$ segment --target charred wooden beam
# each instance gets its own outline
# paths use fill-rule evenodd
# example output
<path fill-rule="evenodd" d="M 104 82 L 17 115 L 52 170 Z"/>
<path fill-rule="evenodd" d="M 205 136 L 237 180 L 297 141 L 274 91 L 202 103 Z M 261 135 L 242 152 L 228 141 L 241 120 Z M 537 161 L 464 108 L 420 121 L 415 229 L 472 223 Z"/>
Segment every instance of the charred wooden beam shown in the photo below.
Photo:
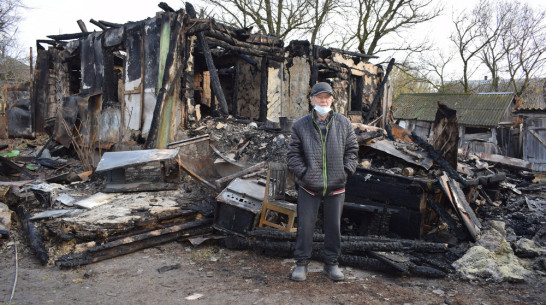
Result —
<path fill-rule="evenodd" d="M 372 251 L 366 251 L 366 254 L 371 257 L 377 259 L 382 262 L 386 264 L 392 268 L 402 273 L 409 273 L 410 265 L 412 264 L 410 260 L 398 254 L 390 253 L 384 253 Z"/>
<path fill-rule="evenodd" d="M 365 54 L 356 52 L 349 51 L 335 48 L 330 48 L 331 51 L 334 52 L 352 56 L 363 58 L 365 59 L 378 58 L 378 56 L 370 55 Z"/>
<path fill-rule="evenodd" d="M 241 29 L 233 27 L 220 23 L 216 23 L 214 19 L 199 19 L 191 18 L 187 20 L 188 27 L 187 34 L 190 35 L 194 35 L 199 32 L 212 30 L 237 39 L 241 42 L 243 42 L 255 45 L 261 45 L 280 48 L 283 48 L 283 41 L 273 36 L 267 36 L 259 34 L 251 34 L 249 28 L 245 28 Z"/>
<path fill-rule="evenodd" d="M 83 33 L 88 32 L 87 28 L 84 22 L 82 22 L 84 21 L 80 19 L 76 21 L 78 22 L 77 23 L 80 29 Z"/>
<path fill-rule="evenodd" d="M 347 238 L 342 237 L 341 247 L 342 251 L 356 252 L 371 251 L 403 251 L 426 252 L 430 252 L 434 253 L 439 252 L 445 252 L 447 249 L 447 244 L 431 243 L 408 240 L 399 241 L 395 240 L 388 241 L 360 240 L 347 240 Z M 273 241 L 269 240 L 265 241 L 261 240 L 256 240 L 258 244 L 264 243 L 269 243 L 281 248 L 291 249 L 296 246 L 294 241 Z M 322 241 L 313 241 L 313 248 L 316 249 L 323 247 L 323 234 L 322 237 Z"/>
<path fill-rule="evenodd" d="M 212 87 L 215 95 L 221 107 L 221 113 L 227 116 L 229 112 L 227 104 L 221 85 L 219 78 L 213 59 L 211 55 L 210 49 L 203 33 L 199 32 L 197 35 L 198 41 L 200 45 L 203 52 L 208 70 L 210 73 L 210 78 Z M 192 4 L 186 1 L 186 10 L 191 18 L 196 18 L 196 13 L 194 8 Z"/>
<path fill-rule="evenodd" d="M 234 67 L 233 86 L 232 103 L 231 107 L 232 115 L 237 118 L 238 112 L 238 102 L 239 86 L 240 68 L 240 64 L 238 60 Z"/>
<path fill-rule="evenodd" d="M 260 242 L 253 242 L 239 237 L 231 236 L 223 240 L 227 248 L 235 250 L 251 250 L 268 255 L 280 257 L 292 257 L 295 244 L 287 242 L 282 243 Z M 348 254 L 343 253 L 339 256 L 338 261 L 341 265 L 354 267 L 368 270 L 372 270 L 393 273 L 399 273 L 396 269 L 380 260 L 375 258 L 371 258 L 364 256 Z M 408 265 L 408 270 L 410 274 L 419 276 L 436 278 L 447 276 L 443 271 L 430 267 L 417 265 L 411 261 Z M 321 260 L 322 256 L 320 249 L 313 249 L 311 256 L 312 259 Z"/>
<path fill-rule="evenodd" d="M 16 212 L 21 222 L 23 229 L 27 235 L 32 249 L 35 251 L 42 265 L 46 265 L 48 261 L 49 257 L 47 250 L 46 250 L 41 236 L 34 223 L 29 220 L 30 216 L 22 205 L 17 205 Z"/>
<path fill-rule="evenodd" d="M 435 116 L 433 138 L 432 144 L 435 149 L 440 152 L 441 156 L 454 168 L 457 168 L 457 155 L 459 138 L 458 131 L 458 125 L 457 121 L 456 110 L 453 109 L 438 101 L 438 108 Z"/>
<path fill-rule="evenodd" d="M 238 56 L 239 57 L 248 63 L 256 67 L 258 66 L 258 63 L 250 57 L 248 55 L 244 54 L 237 54 Z"/>
<path fill-rule="evenodd" d="M 5 166 L 14 170 L 34 180 L 36 179 L 38 179 L 29 172 L 31 171 L 29 171 L 23 167 L 20 167 L 10 160 L 8 158 L 0 156 L 0 163 L 5 165 Z"/>
<path fill-rule="evenodd" d="M 114 23 L 102 20 L 99 20 L 98 22 L 103 25 L 110 28 L 118 28 L 123 27 L 123 24 Z"/>
<path fill-rule="evenodd" d="M 467 236 L 467 234 L 458 227 L 456 222 L 442 206 L 437 203 L 431 198 L 429 196 L 428 201 L 428 202 L 431 207 L 448 226 L 455 234 L 458 239 L 462 240 L 466 240 Z"/>
<path fill-rule="evenodd" d="M 311 62 L 310 66 L 311 70 L 310 82 L 311 86 L 318 82 L 318 73 L 317 56 L 318 58 L 317 51 L 318 53 L 317 47 L 316 45 L 312 45 L 312 52 L 310 60 Z"/>
<path fill-rule="evenodd" d="M 109 28 L 98 21 L 94 20 L 95 19 L 90 19 L 89 22 L 95 25 L 100 28 L 100 29 L 104 31 L 108 29 Z"/>
<path fill-rule="evenodd" d="M 316 64 L 317 72 L 319 68 L 320 69 L 328 70 L 340 73 L 344 72 L 343 71 L 342 69 L 334 67 L 324 64 Z"/>
<path fill-rule="evenodd" d="M 371 270 L 387 272 L 393 272 L 394 270 L 388 265 L 375 258 L 369 258 L 361 256 L 349 255 L 341 255 L 338 259 L 339 263 L 343 265 L 355 267 L 367 270 Z"/>
<path fill-rule="evenodd" d="M 410 136 L 411 140 L 422 148 L 426 150 L 431 158 L 441 167 L 448 173 L 450 177 L 456 180 L 466 187 L 467 183 L 465 179 L 463 179 L 453 167 L 442 157 L 440 153 L 436 150 L 427 142 L 420 137 L 413 131 Z"/>
<path fill-rule="evenodd" d="M 253 49 L 239 46 L 235 46 L 228 43 L 211 37 L 205 38 L 208 45 L 214 46 L 218 46 L 230 51 L 234 52 L 238 54 L 244 54 L 262 57 L 267 56 L 277 61 L 282 61 L 284 57 L 270 53 L 252 48 Z"/>
<path fill-rule="evenodd" d="M 92 32 L 87 32 L 83 33 L 79 33 L 65 34 L 53 35 L 49 35 L 47 36 L 48 38 L 56 40 L 56 41 L 61 40 L 69 40 L 82 38 L 86 37 L 90 34 L 92 34 Z"/>
<path fill-rule="evenodd" d="M 423 242 L 424 241 L 405 239 L 393 239 L 384 237 L 372 236 L 351 236 L 343 235 L 340 240 L 351 242 L 357 241 L 390 242 L 396 242 L 406 246 L 424 249 L 428 249 L 432 252 L 442 252 L 447 250 L 447 245 L 443 243 Z M 269 228 L 262 228 L 258 227 L 248 233 L 251 237 L 292 241 L 296 241 L 296 233 L 287 232 Z M 320 242 L 324 241 L 324 234 L 313 233 L 313 241 Z"/>
<path fill-rule="evenodd" d="M 267 45 L 253 44 L 241 41 L 235 39 L 231 36 L 225 34 L 219 31 L 210 30 L 206 30 L 202 32 L 205 36 L 217 39 L 231 44 L 236 46 L 241 47 L 258 50 L 263 52 L 270 53 L 278 53 L 282 52 L 282 49 L 277 47 L 271 47 Z"/>
<path fill-rule="evenodd" d="M 421 266 L 424 265 L 428 265 L 433 267 L 444 272 L 449 273 L 453 271 L 453 267 L 451 265 L 444 262 L 438 260 L 425 257 L 418 257 L 414 255 L 408 255 L 411 261 L 416 264 Z"/>
<path fill-rule="evenodd" d="M 216 186 L 216 188 L 219 192 L 223 188 L 231 181 L 234 179 L 245 175 L 256 171 L 266 167 L 267 163 L 264 161 L 249 167 L 243 170 L 238 172 L 231 175 L 226 176 L 216 180 L 215 182 Z"/>
<path fill-rule="evenodd" d="M 69 268 L 96 262 L 126 254 L 134 252 L 138 250 L 155 246 L 182 238 L 190 237 L 187 230 L 212 223 L 212 219 L 204 219 L 186 223 L 174 225 L 160 229 L 151 231 L 133 236 L 120 239 L 90 248 L 83 252 L 61 256 L 55 263 L 62 268 Z"/>
<path fill-rule="evenodd" d="M 261 68 L 260 93 L 259 116 L 259 122 L 266 122 L 267 118 L 267 107 L 268 103 L 267 99 L 268 93 L 267 95 L 268 85 L 268 60 L 267 56 L 262 58 L 261 63 Z"/>
<path fill-rule="evenodd" d="M 374 99 L 366 116 L 363 123 L 367 124 L 370 120 L 371 117 L 375 111 L 375 109 L 377 105 L 382 97 L 383 91 L 384 86 L 388 79 L 388 77 L 394 65 L 395 59 L 391 58 L 387 67 L 387 69 L 383 78 L 380 84 L 378 85 L 376 93 L 374 97 Z"/>
<path fill-rule="evenodd" d="M 160 2 L 158 5 L 158 7 L 162 9 L 166 12 L 175 12 L 175 10 L 168 5 L 168 4 L 164 2 Z"/>

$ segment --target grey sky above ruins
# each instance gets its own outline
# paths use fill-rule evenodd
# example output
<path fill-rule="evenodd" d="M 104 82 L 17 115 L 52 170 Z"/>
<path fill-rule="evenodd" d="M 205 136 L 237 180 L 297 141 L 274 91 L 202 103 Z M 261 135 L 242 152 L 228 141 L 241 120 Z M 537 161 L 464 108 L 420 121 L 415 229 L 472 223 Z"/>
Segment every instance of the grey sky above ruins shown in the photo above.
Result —
<path fill-rule="evenodd" d="M 74 33 L 81 32 L 76 22 L 79 18 L 84 21 L 90 31 L 101 30 L 89 22 L 90 19 L 103 20 L 115 23 L 124 23 L 130 21 L 136 21 L 152 17 L 161 10 L 157 5 L 160 1 L 149 0 L 145 1 L 123 0 L 50 0 L 46 1 L 40 0 L 24 0 L 25 5 L 29 8 L 21 13 L 23 19 L 19 25 L 18 34 L 20 46 L 28 53 L 28 48 L 33 47 L 35 54 L 35 40 L 40 39 L 47 39 L 47 35 Z M 412 33 L 406 35 L 418 39 L 429 38 L 433 45 L 446 52 L 456 48 L 448 38 L 453 29 L 452 15 L 454 11 L 471 10 L 479 0 L 437 0 L 445 5 L 445 11 L 442 15 L 427 23 L 415 27 Z M 458 59 L 456 55 L 448 69 L 447 79 L 458 79 L 460 75 Z M 482 79 L 489 74 L 485 67 L 473 73 L 471 79 Z M 523 3 L 529 3 L 535 8 L 542 8 L 546 6 L 542 0 L 522 0 Z M 167 0 L 166 2 L 176 10 L 184 6 L 184 1 L 178 0 Z M 196 8 L 202 7 L 203 3 L 198 0 L 191 1 Z M 405 56 L 401 54 L 393 56 L 400 61 Z M 388 57 L 379 59 L 388 61 Z"/>

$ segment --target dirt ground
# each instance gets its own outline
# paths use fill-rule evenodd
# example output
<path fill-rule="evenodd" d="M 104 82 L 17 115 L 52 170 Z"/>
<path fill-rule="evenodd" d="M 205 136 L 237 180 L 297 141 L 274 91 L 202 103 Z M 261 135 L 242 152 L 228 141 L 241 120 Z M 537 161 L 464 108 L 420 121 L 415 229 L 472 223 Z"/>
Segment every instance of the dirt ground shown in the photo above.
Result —
<path fill-rule="evenodd" d="M 267 257 L 247 251 L 233 251 L 220 247 L 212 240 L 195 247 L 188 242 L 174 242 L 74 269 L 64 270 L 54 266 L 41 266 L 28 246 L 23 241 L 17 244 L 18 260 L 17 280 L 11 304 L 544 304 L 546 298 L 545 277 L 533 279 L 521 284 L 463 282 L 453 278 L 439 279 L 428 279 L 412 277 L 392 277 L 384 274 L 345 267 L 346 281 L 333 283 L 321 273 L 322 265 L 318 262 L 311 262 L 309 278 L 304 282 L 293 282 L 288 279 L 293 266 L 293 260 Z M 0 302 L 8 305 L 15 278 L 15 254 L 14 245 L 0 248 Z M 178 268 L 165 271 L 158 269 L 179 264 Z"/>

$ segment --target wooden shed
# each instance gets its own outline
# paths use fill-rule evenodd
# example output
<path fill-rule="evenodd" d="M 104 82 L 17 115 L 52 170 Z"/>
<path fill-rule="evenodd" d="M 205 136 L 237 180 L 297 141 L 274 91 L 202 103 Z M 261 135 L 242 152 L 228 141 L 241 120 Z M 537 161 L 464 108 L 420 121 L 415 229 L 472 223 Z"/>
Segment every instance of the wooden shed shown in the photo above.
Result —
<path fill-rule="evenodd" d="M 513 93 L 452 94 L 420 93 L 422 94 L 402 94 L 393 101 L 393 112 L 395 120 L 403 127 L 413 131 L 422 138 L 427 139 L 432 135 L 434 118 L 440 102 L 457 111 L 457 120 L 459 127 L 459 147 L 471 151 L 498 154 L 515 157 L 519 157 L 520 152 L 519 145 L 519 130 L 512 114 L 517 105 L 516 98 Z"/>
<path fill-rule="evenodd" d="M 522 129 L 523 141 L 523 160 L 531 162 L 533 170 L 538 171 L 546 171 L 546 108 L 541 109 L 518 109 L 514 114 L 519 117 L 521 117 L 523 121 L 521 129 Z"/>

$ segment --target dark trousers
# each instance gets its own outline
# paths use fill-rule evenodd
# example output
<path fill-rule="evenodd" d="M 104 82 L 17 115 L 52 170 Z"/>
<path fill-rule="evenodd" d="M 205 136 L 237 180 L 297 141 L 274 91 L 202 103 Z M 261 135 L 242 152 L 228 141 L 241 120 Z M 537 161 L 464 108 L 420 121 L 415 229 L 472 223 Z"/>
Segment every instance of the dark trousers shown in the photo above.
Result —
<path fill-rule="evenodd" d="M 298 197 L 297 214 L 298 212 L 296 247 L 294 253 L 294 257 L 298 265 L 307 265 L 311 257 L 313 236 L 314 231 L 320 204 L 323 203 L 323 214 L 324 240 L 323 259 L 325 264 L 337 264 L 337 260 L 340 254 L 341 246 L 340 247 L 341 238 L 340 225 L 345 193 L 323 197 L 318 195 L 314 196 L 305 191 L 300 187 L 298 190 Z"/>

